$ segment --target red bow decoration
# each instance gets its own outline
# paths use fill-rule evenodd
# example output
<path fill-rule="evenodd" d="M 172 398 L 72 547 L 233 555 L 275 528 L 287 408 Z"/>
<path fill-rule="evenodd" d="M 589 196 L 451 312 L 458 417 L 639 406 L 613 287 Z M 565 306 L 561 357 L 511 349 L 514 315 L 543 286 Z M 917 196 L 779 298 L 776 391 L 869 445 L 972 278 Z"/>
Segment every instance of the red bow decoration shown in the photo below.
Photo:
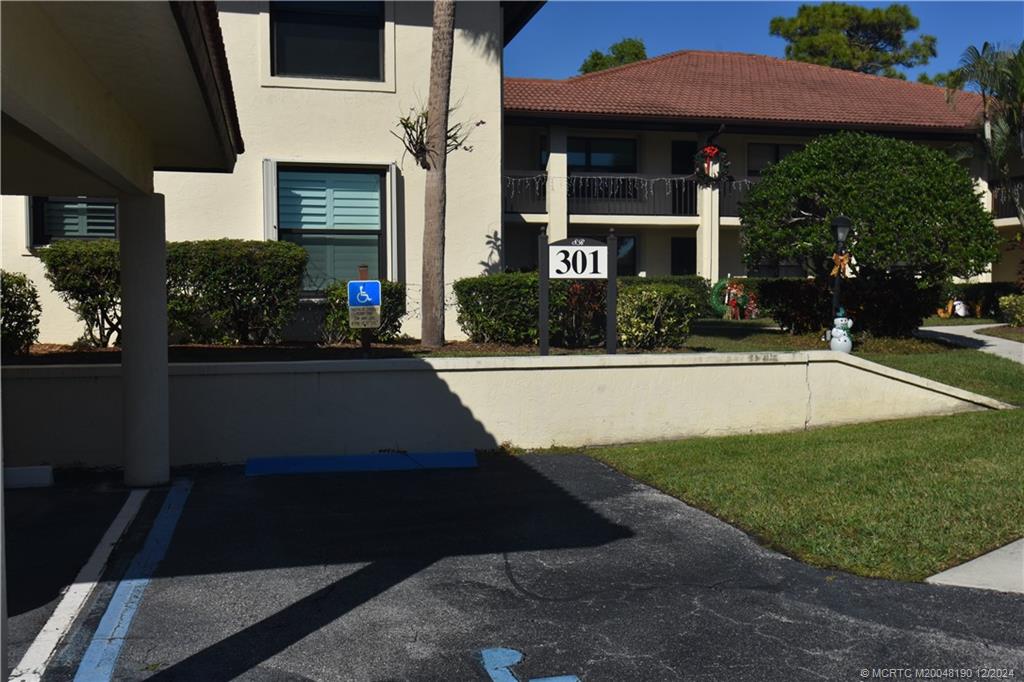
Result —
<path fill-rule="evenodd" d="M 703 148 L 701 152 L 705 159 L 705 173 L 710 176 L 710 166 L 714 158 L 717 157 L 720 152 L 719 148 L 713 145 L 708 145 Z"/>

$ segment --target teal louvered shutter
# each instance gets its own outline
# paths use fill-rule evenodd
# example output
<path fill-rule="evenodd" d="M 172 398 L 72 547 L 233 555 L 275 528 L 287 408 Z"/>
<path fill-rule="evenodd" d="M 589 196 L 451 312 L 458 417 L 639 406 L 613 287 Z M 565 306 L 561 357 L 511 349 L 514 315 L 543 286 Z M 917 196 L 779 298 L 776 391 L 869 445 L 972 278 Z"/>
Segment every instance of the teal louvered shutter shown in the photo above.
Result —
<path fill-rule="evenodd" d="M 369 265 L 371 277 L 379 277 L 382 214 L 381 173 L 281 169 L 278 174 L 278 226 L 280 238 L 303 246 L 309 254 L 304 289 L 319 290 L 336 281 L 344 281 L 354 277 L 360 264 Z"/>
<path fill-rule="evenodd" d="M 47 241 L 58 239 L 95 238 L 116 238 L 116 207 L 115 203 L 80 200 L 72 201 L 46 200 L 43 209 L 43 232 Z"/>

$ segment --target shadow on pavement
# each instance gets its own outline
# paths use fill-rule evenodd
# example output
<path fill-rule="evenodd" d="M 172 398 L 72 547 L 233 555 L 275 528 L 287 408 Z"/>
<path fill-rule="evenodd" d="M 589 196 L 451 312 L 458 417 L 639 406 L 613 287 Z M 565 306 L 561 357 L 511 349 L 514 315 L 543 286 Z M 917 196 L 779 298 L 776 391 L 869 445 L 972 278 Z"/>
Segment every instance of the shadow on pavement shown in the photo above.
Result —
<path fill-rule="evenodd" d="M 207 680 L 214 669 L 218 679 L 230 679 L 241 674 L 444 557 L 597 546 L 632 536 L 630 531 L 601 517 L 521 460 L 507 455 L 481 456 L 481 467 L 475 470 L 262 478 L 243 478 L 235 471 L 197 477 L 170 550 L 156 577 L 251 571 L 287 567 L 366 563 L 360 569 L 316 591 L 272 615 L 157 673 L 152 680 Z"/>

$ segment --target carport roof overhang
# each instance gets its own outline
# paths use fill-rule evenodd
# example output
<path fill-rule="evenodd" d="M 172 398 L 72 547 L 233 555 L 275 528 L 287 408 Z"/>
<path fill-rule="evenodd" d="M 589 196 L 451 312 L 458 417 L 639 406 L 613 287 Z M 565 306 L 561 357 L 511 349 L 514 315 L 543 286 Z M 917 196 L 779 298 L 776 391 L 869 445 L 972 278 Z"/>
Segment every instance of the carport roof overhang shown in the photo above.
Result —
<path fill-rule="evenodd" d="M 110 194 L 151 192 L 153 170 L 177 170 L 230 172 L 244 148 L 215 4 L 211 2 L 33 2 L 3 4 L 2 30 L 3 194 Z"/>

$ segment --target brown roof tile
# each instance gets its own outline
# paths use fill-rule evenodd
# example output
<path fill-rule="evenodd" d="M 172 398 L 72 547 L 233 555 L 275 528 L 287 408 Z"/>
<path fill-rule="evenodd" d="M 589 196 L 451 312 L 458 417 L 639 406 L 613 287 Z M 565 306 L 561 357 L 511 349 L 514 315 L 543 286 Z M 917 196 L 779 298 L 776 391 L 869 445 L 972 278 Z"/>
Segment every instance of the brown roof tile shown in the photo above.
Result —
<path fill-rule="evenodd" d="M 717 121 L 740 121 L 767 124 L 794 123 L 812 126 L 832 126 L 962 132 L 979 127 L 980 97 L 972 93 L 961 93 L 950 107 L 943 88 L 759 55 L 724 52 L 680 51 L 616 68 L 563 80 L 506 78 L 504 83 L 505 111 L 511 113 L 567 114 L 668 119 L 677 118 Z"/>

